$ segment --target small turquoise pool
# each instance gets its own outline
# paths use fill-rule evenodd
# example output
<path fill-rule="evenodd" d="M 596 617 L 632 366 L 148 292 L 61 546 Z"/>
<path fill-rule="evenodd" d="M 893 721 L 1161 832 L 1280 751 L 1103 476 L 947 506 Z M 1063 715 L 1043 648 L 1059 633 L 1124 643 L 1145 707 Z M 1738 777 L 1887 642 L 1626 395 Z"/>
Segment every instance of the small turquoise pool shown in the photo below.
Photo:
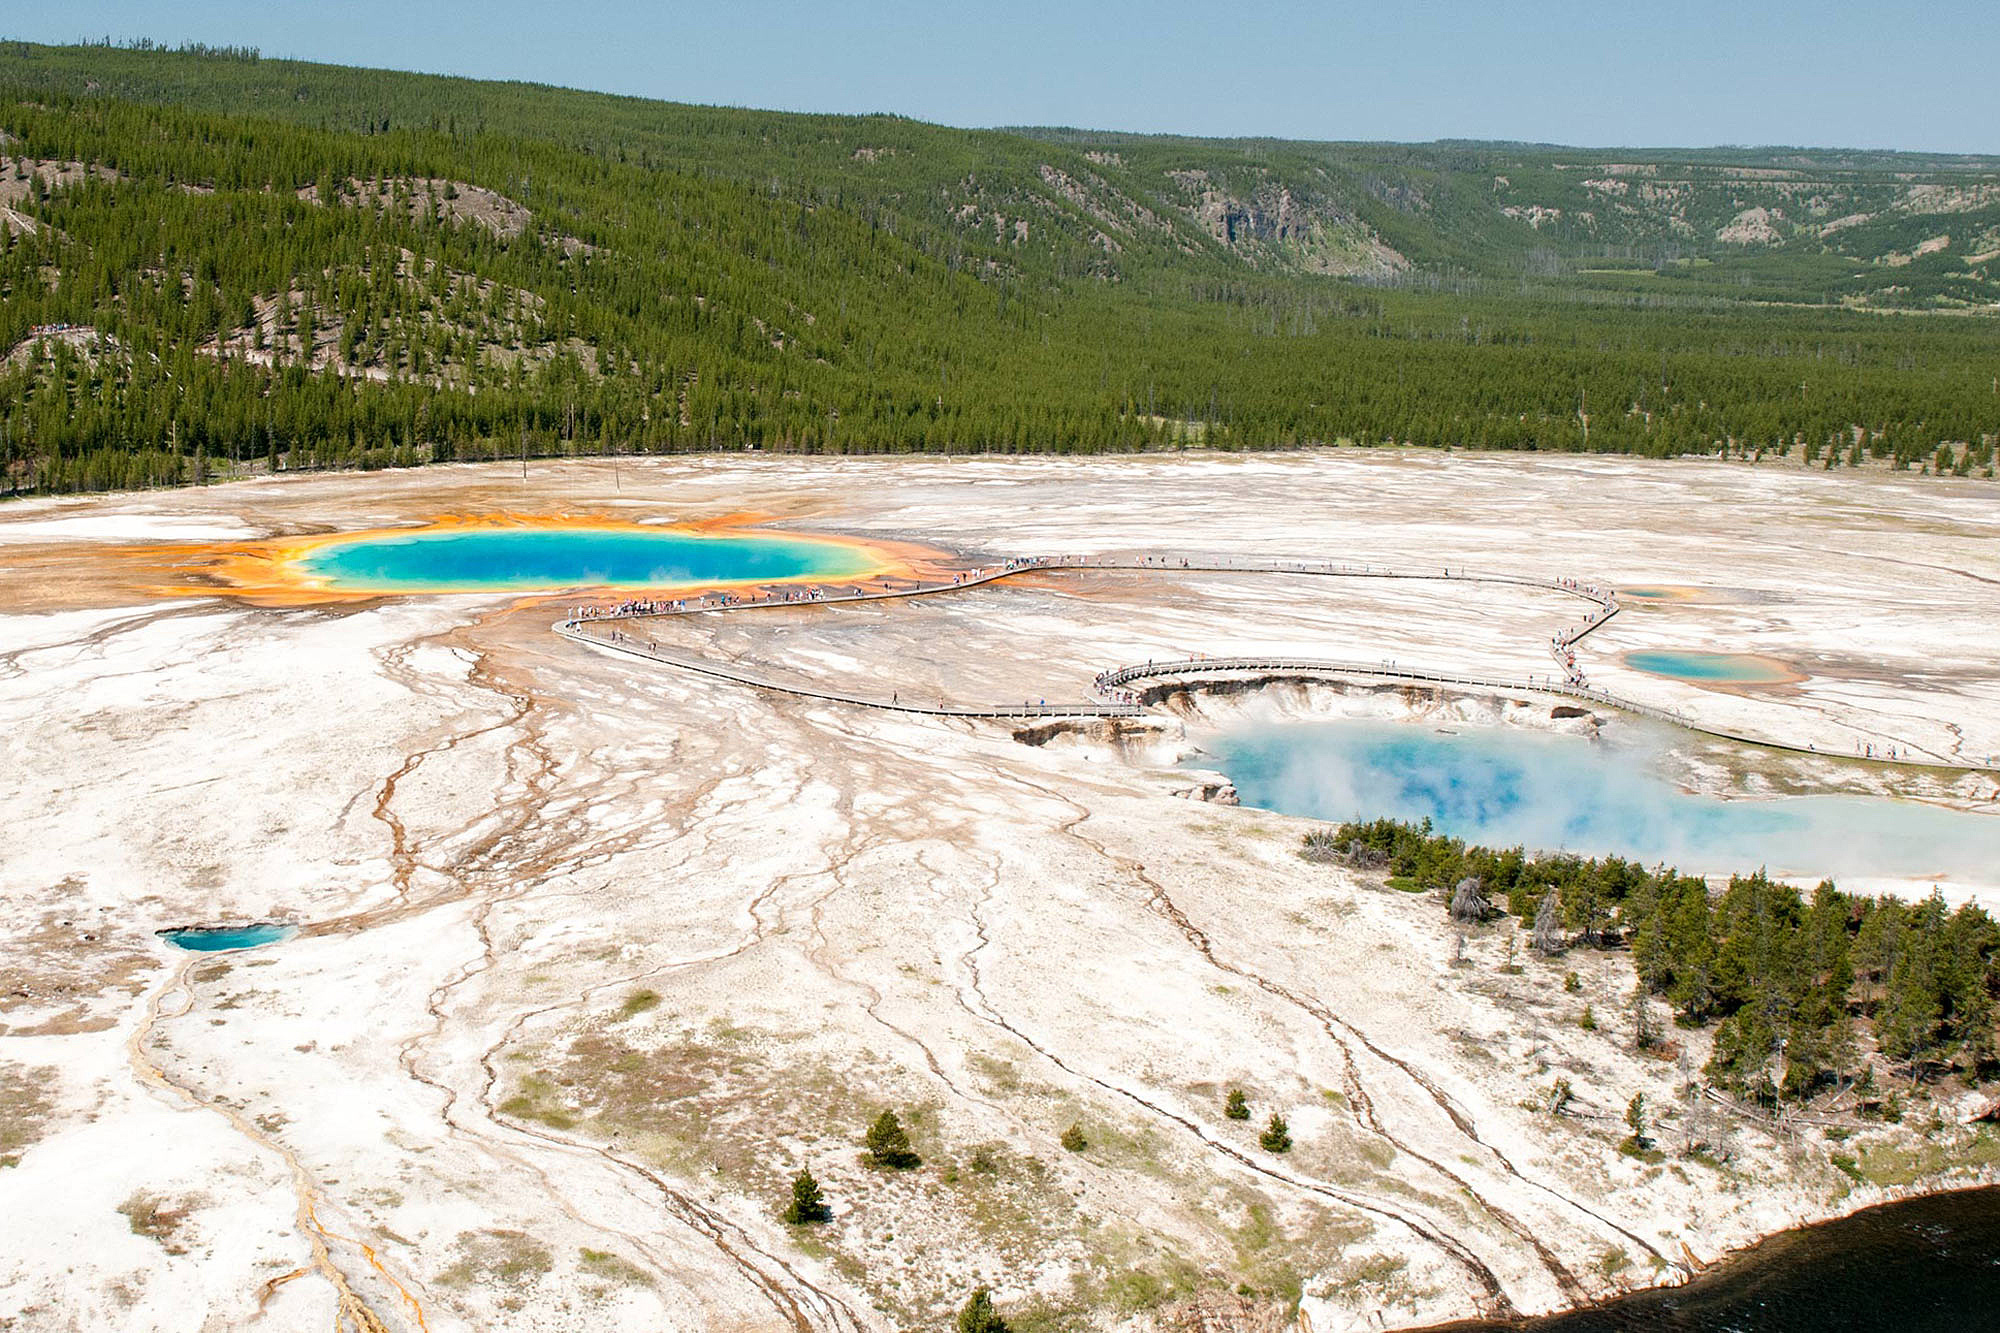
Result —
<path fill-rule="evenodd" d="M 1800 674 L 1780 660 L 1759 655 L 1680 650 L 1641 650 L 1625 654 L 1623 661 L 1636 669 L 1659 676 L 1699 683 L 1760 684 L 1786 683 L 1800 679 Z"/>
<path fill-rule="evenodd" d="M 770 534 L 713 535 L 682 530 L 582 526 L 535 528 L 479 528 L 364 536 L 324 544 L 297 558 L 297 573 L 334 589 L 360 592 L 549 591 L 577 588 L 644 590 L 726 583 L 754 583 L 798 579 L 837 579 L 864 576 L 879 567 L 879 557 L 861 546 Z"/>
<path fill-rule="evenodd" d="M 205 927 L 157 931 L 160 937 L 173 946 L 189 951 L 214 952 L 254 948 L 288 939 L 297 932 L 294 927 L 265 923 L 231 927 Z"/>
<path fill-rule="evenodd" d="M 2000 816 L 1955 811 L 1901 800 L 1837 795 L 1729 801 L 1685 792 L 1661 775 L 1654 752 L 1638 745 L 1611 745 L 1571 736 L 1498 729 L 1446 734 L 1413 723 L 1357 722 L 1252 726 L 1226 733 L 1206 746 L 1213 754 L 1199 762 L 1227 773 L 1245 804 L 1330 821 L 1386 816 L 1413 822 L 1428 818 L 1442 831 L 1480 844 L 1627 857 L 1704 874 L 1767 868 L 1778 874 L 1991 885 L 2000 871 Z"/>

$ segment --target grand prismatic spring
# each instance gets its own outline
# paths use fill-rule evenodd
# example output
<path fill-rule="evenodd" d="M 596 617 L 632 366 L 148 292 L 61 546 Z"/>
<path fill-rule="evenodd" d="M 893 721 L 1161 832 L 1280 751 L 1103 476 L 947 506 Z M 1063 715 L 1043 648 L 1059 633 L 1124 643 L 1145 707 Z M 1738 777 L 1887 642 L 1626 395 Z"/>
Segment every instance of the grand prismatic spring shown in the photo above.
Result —
<path fill-rule="evenodd" d="M 340 592 L 422 593 L 437 592 L 554 591 L 595 588 L 628 591 L 802 581 L 829 582 L 881 573 L 882 561 L 857 546 L 826 540 L 751 533 L 716 533 L 629 525 L 551 524 L 546 526 L 443 529 L 427 532 L 336 537 L 291 558 L 291 568 L 304 580 Z"/>
<path fill-rule="evenodd" d="M 933 553 L 891 544 L 870 544 L 830 535 L 796 534 L 748 525 L 741 514 L 699 524 L 648 523 L 598 516 L 505 515 L 432 517 L 404 526 L 323 532 L 264 540 L 122 548 L 112 558 L 146 569 L 163 590 L 195 595 L 219 591 L 279 603 L 332 602 L 390 596 L 493 593 L 548 594 L 591 589 L 616 592 L 744 588 L 875 579 L 923 568 Z"/>

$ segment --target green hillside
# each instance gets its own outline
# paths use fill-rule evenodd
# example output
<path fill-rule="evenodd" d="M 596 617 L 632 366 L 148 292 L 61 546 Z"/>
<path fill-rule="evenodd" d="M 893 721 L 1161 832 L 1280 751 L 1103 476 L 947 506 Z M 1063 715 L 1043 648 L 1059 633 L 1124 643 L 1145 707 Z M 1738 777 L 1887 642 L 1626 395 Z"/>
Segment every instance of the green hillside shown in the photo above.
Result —
<path fill-rule="evenodd" d="M 1342 441 L 1675 454 L 1731 449 L 1986 472 L 1999 426 L 2000 160 L 1782 150 L 1618 153 L 1504 144 L 1375 145 L 1173 139 L 1065 130 L 963 131 L 889 117 L 812 116 L 693 107 L 549 88 L 263 60 L 250 53 L 4 44 L 0 53 L 0 436 L 8 491 L 181 483 L 254 469 L 369 465 L 533 453 L 710 449 L 1089 451 L 1202 443 L 1231 449 Z"/>

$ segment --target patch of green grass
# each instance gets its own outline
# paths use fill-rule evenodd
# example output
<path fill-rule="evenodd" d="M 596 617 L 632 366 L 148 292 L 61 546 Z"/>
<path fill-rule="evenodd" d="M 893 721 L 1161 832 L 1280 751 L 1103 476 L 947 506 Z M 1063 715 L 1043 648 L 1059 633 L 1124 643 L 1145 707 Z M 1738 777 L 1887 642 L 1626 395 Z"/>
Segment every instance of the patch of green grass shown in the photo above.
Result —
<path fill-rule="evenodd" d="M 163 1200 L 149 1193 L 142 1192 L 131 1195 L 117 1210 L 127 1217 L 131 1233 L 156 1241 L 170 1255 L 186 1254 L 186 1248 L 176 1238 L 186 1220 L 191 1207 L 185 1203 L 178 1207 L 169 1207 Z"/>
<path fill-rule="evenodd" d="M 545 1078 L 531 1075 L 523 1078 L 518 1092 L 501 1103 L 497 1108 L 501 1114 L 518 1120 L 535 1121 L 555 1129 L 566 1130 L 574 1128 L 580 1123 L 580 1117 L 559 1105 L 559 1095 L 554 1084 Z"/>
<path fill-rule="evenodd" d="M 1380 1307 L 1412 1310 L 1423 1293 L 1414 1289 L 1409 1279 L 1407 1259 L 1398 1255 L 1373 1252 L 1342 1259 L 1332 1270 L 1328 1281 L 1315 1288 L 1315 1294 L 1332 1299 L 1353 1299 Z"/>
<path fill-rule="evenodd" d="M 53 1110 L 50 1090 L 56 1083 L 58 1072 L 54 1067 L 29 1067 L 6 1064 L 0 1066 L 0 1167 L 18 1164 L 20 1151 L 40 1139 Z"/>
<path fill-rule="evenodd" d="M 547 1274 L 553 1268 L 553 1255 L 547 1247 L 523 1232 L 511 1230 L 487 1230 L 461 1233 L 456 1242 L 458 1260 L 437 1277 L 441 1284 L 461 1289 L 497 1286 L 517 1288 L 528 1284 Z"/>
<path fill-rule="evenodd" d="M 1166 1178 L 1171 1174 L 1161 1159 L 1165 1143 L 1155 1126 L 1142 1122 L 1128 1122 L 1129 1128 L 1109 1119 L 1091 1124 L 1088 1147 L 1093 1161 L 1105 1166 L 1134 1171 L 1155 1178 Z"/>
<path fill-rule="evenodd" d="M 655 992 L 649 989 L 640 989 L 632 992 L 626 996 L 618 1012 L 618 1020 L 627 1020 L 656 1008 L 661 1002 L 661 997 Z"/>
<path fill-rule="evenodd" d="M 1980 1125 L 1964 1140 L 1930 1141 L 1912 1144 L 1871 1143 L 1861 1147 L 1857 1155 L 1856 1167 L 1866 1181 L 1885 1187 L 1909 1185 L 1952 1171 L 1984 1168 L 2000 1165 L 2000 1138 L 1989 1125 Z"/>
<path fill-rule="evenodd" d="M 579 1250 L 580 1265 L 585 1272 L 603 1279 L 629 1285 L 653 1285 L 652 1277 L 636 1265 L 613 1253 L 585 1248 Z"/>
<path fill-rule="evenodd" d="M 1061 1299 L 1042 1294 L 1037 1294 L 1005 1310 L 1005 1317 L 1011 1333 L 1094 1333 L 1099 1326 L 1089 1307 L 1077 1298 Z"/>
<path fill-rule="evenodd" d="M 1177 1255 L 1167 1255 L 1161 1260 L 1158 1267 L 1142 1267 L 1118 1270 L 1106 1275 L 1098 1285 L 1099 1298 L 1093 1304 L 1108 1305 L 1126 1315 L 1154 1309 L 1190 1294 L 1197 1288 L 1200 1278 L 1198 1269 Z"/>
<path fill-rule="evenodd" d="M 1245 1223 L 1230 1232 L 1237 1250 L 1237 1269 L 1245 1280 L 1238 1283 L 1238 1294 L 1248 1296 L 1256 1292 L 1284 1303 L 1288 1309 L 1295 1309 L 1303 1290 L 1303 1279 L 1298 1260 L 1310 1246 L 1298 1243 L 1278 1225 L 1269 1203 L 1258 1202 L 1248 1205 Z"/>
<path fill-rule="evenodd" d="M 1020 1085 L 1019 1071 L 1014 1063 L 982 1053 L 974 1053 L 968 1057 L 967 1063 L 993 1093 L 1011 1093 L 1017 1091 Z"/>

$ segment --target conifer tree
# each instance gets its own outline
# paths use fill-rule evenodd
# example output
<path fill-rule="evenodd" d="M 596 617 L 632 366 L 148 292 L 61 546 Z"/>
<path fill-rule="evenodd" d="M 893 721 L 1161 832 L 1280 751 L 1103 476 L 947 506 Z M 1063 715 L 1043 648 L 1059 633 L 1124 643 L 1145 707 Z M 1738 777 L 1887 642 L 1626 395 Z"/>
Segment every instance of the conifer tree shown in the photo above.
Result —
<path fill-rule="evenodd" d="M 994 1310 L 988 1289 L 982 1287 L 975 1290 L 959 1312 L 957 1318 L 957 1333 L 1008 1333 L 1009 1327 L 1005 1320 Z"/>
<path fill-rule="evenodd" d="M 871 1125 L 866 1133 L 865 1142 L 872 1161 L 877 1165 L 898 1169 L 912 1168 L 920 1164 L 921 1158 L 912 1150 L 907 1134 L 893 1110 L 885 1109 Z"/>
<path fill-rule="evenodd" d="M 825 1201 L 820 1186 L 808 1168 L 802 1168 L 792 1182 L 792 1198 L 782 1216 L 787 1224 L 799 1225 L 825 1222 L 831 1219 L 832 1213 Z"/>
<path fill-rule="evenodd" d="M 1649 1141 L 1646 1134 L 1646 1107 L 1644 1093 L 1635 1093 L 1629 1102 L 1625 1115 L 1625 1120 L 1632 1133 L 1632 1141 L 1635 1146 L 1642 1148 L 1646 1147 Z"/>

